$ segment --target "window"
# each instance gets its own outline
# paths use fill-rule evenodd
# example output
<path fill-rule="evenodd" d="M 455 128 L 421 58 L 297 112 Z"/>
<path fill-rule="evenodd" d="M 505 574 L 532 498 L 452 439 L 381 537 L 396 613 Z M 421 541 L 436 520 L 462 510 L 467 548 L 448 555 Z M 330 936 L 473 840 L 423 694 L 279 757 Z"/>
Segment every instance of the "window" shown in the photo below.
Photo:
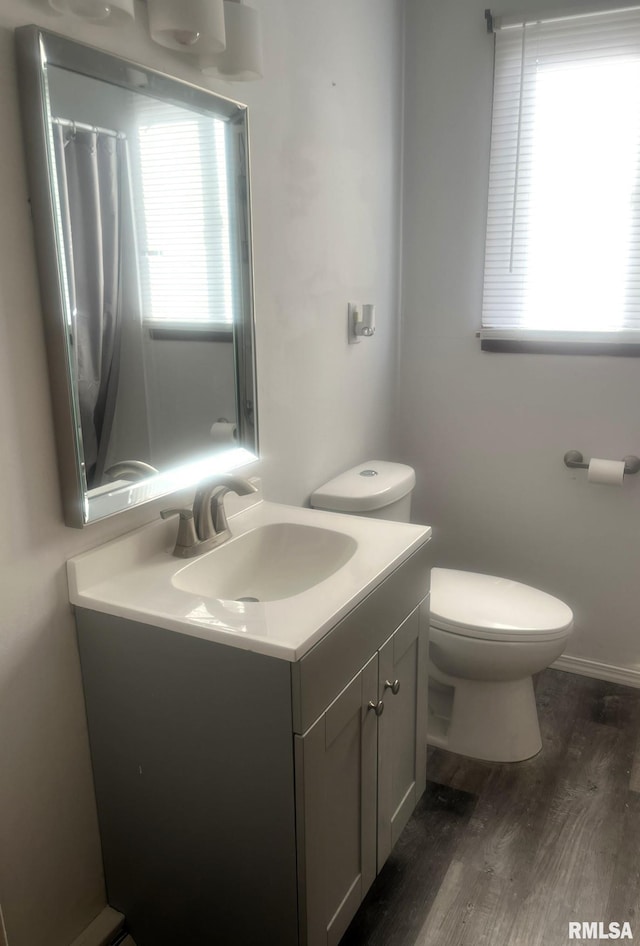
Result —
<path fill-rule="evenodd" d="M 482 324 L 482 348 L 497 350 L 554 350 L 640 354 L 640 8 L 531 22 L 497 21 L 494 98 Z"/>
<path fill-rule="evenodd" d="M 138 106 L 135 137 L 132 143 L 134 174 L 136 178 L 136 219 L 141 293 L 145 325 L 175 331 L 231 328 L 233 321 L 234 263 L 232 249 L 232 208 L 227 170 L 227 122 L 152 100 L 149 105 Z"/>

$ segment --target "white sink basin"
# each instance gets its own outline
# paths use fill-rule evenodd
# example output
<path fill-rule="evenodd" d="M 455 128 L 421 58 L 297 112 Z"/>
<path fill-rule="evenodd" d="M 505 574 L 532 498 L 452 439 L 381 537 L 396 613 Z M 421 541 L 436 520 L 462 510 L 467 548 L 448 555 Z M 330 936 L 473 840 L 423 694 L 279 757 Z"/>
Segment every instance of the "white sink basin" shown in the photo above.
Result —
<path fill-rule="evenodd" d="M 158 520 L 91 551 L 82 554 L 67 562 L 70 598 L 74 605 L 175 632 L 250 650 L 291 661 L 299 660 L 329 630 L 430 537 L 431 528 L 264 502 L 259 494 L 240 498 L 232 494 L 225 499 L 232 538 L 222 545 L 190 560 L 173 557 L 177 526 L 176 519 Z"/>
<path fill-rule="evenodd" d="M 172 578 L 173 587 L 202 596 L 248 602 L 273 601 L 298 595 L 331 576 L 351 559 L 357 548 L 357 542 L 352 536 L 322 527 L 285 522 L 260 526 L 219 547 L 214 553 L 196 559 L 178 571 Z"/>

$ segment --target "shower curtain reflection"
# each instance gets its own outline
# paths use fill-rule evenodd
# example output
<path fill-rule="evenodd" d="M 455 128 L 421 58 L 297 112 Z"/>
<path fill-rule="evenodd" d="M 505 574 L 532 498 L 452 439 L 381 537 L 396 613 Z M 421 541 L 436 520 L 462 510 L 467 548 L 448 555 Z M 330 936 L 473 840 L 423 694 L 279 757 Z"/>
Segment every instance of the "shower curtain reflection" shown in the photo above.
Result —
<path fill-rule="evenodd" d="M 59 199 L 71 317 L 71 348 L 77 387 L 87 489 L 99 485 L 102 481 L 115 410 L 119 376 L 122 321 L 122 211 L 123 178 L 126 167 L 126 141 L 119 135 L 103 130 L 89 128 L 55 119 L 52 127 L 57 170 Z"/>

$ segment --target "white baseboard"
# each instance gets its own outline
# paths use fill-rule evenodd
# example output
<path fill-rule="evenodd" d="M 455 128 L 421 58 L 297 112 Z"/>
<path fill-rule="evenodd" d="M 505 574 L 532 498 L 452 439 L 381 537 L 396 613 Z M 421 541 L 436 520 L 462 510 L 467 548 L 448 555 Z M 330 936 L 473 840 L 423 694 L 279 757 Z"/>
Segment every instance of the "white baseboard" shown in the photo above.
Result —
<path fill-rule="evenodd" d="M 640 670 L 635 670 L 630 668 L 620 667 L 582 658 L 562 655 L 551 665 L 552 669 L 570 672 L 590 677 L 633 687 L 640 688 Z"/>
<path fill-rule="evenodd" d="M 107 905 L 90 925 L 89 925 L 70 946 L 107 946 L 124 923 L 124 916 Z"/>

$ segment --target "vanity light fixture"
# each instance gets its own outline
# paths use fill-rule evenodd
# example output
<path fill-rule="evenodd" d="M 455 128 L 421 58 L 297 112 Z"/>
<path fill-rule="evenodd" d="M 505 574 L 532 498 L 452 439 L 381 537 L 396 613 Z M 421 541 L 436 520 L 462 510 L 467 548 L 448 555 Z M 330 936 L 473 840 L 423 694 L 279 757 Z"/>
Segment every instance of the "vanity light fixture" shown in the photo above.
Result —
<path fill-rule="evenodd" d="M 117 26 L 126 25 L 129 21 L 134 19 L 134 0 L 49 0 L 49 5 L 58 12 L 64 14 L 68 13 L 100 25 Z"/>
<path fill-rule="evenodd" d="M 225 25 L 225 15 L 223 0 L 147 0 L 150 36 L 155 42 L 161 45 L 178 51 L 203 53 L 209 55 L 222 52 L 226 46 Z"/>
<path fill-rule="evenodd" d="M 261 78 L 263 74 L 260 22 L 258 11 L 239 0 L 224 0 L 224 12 L 226 36 L 226 46 L 223 52 L 213 55 L 206 55 L 200 60 L 201 71 L 207 75 L 218 75 L 232 81 L 248 81 Z"/>
<path fill-rule="evenodd" d="M 221 77 L 229 81 L 251 81 L 263 76 L 260 18 L 258 11 L 240 0 L 146 0 L 150 36 L 155 42 L 165 47 L 195 56 L 203 74 Z M 96 24 L 122 26 L 134 19 L 134 0 L 48 0 L 49 5 L 59 13 L 72 15 Z"/>

